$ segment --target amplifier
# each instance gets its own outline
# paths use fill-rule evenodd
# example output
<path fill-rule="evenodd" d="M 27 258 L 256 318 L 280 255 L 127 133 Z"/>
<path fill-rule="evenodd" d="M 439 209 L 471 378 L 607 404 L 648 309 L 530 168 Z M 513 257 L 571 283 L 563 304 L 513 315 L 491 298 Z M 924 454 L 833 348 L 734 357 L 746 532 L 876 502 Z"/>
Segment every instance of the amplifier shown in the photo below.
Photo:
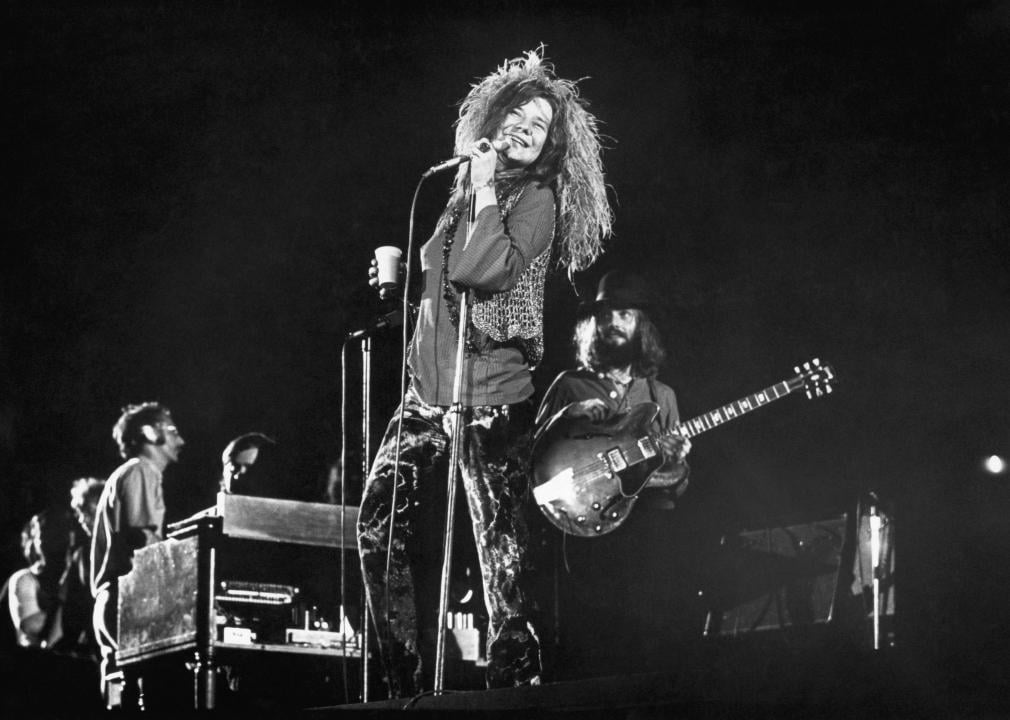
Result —
<path fill-rule="evenodd" d="M 296 586 L 273 583 L 226 580 L 219 582 L 216 597 L 216 623 L 219 629 L 219 639 L 226 644 L 280 643 L 284 641 L 284 628 L 297 619 L 300 610 L 294 603 L 300 592 Z"/>
<path fill-rule="evenodd" d="M 818 521 L 746 531 L 724 537 L 717 562 L 716 581 L 707 594 L 712 605 L 705 628 L 705 635 L 735 635 L 746 632 L 825 623 L 832 620 L 839 588 L 839 577 L 847 529 L 847 514 Z"/>
<path fill-rule="evenodd" d="M 265 605 L 290 605 L 300 593 L 299 588 L 293 586 L 280 584 L 236 581 L 221 581 L 216 598 L 218 602 L 231 603 L 245 603 Z"/>

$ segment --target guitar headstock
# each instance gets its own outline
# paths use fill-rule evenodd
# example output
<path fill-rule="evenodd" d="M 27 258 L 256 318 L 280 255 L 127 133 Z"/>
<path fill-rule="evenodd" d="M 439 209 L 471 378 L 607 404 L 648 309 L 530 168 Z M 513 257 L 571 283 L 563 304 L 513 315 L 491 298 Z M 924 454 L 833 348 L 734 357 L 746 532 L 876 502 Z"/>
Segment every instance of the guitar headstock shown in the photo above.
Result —
<path fill-rule="evenodd" d="M 833 391 L 832 383 L 836 381 L 836 376 L 832 368 L 829 364 L 821 362 L 818 358 L 814 359 L 793 368 L 797 375 L 794 380 L 797 384 L 801 383 L 805 390 L 807 397 L 811 399 L 829 394 Z"/>

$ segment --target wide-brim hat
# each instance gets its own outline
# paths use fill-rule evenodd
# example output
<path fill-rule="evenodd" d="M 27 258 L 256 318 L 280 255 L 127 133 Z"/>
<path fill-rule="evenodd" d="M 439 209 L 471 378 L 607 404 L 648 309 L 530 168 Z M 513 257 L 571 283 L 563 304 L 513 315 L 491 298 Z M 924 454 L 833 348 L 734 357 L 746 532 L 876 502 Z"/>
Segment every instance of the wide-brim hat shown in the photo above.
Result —
<path fill-rule="evenodd" d="M 613 270 L 603 275 L 598 283 L 595 299 L 579 304 L 579 315 L 583 317 L 603 309 L 639 309 L 651 314 L 657 311 L 660 304 L 651 283 L 643 276 L 637 273 L 618 270 Z"/>

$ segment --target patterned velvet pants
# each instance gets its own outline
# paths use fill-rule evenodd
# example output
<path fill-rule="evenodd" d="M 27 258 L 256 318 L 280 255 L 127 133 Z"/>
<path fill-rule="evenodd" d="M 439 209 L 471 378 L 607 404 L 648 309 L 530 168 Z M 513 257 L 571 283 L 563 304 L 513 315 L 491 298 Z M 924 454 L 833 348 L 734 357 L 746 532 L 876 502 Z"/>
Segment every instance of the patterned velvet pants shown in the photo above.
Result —
<path fill-rule="evenodd" d="M 409 697 L 424 690 L 419 629 L 436 625 L 435 615 L 419 617 L 418 592 L 431 587 L 441 574 L 441 537 L 445 512 L 444 501 L 450 445 L 448 408 L 424 404 L 411 387 L 405 398 L 398 474 L 394 469 L 397 423 L 395 413 L 387 429 L 364 489 L 358 525 L 358 542 L 367 597 L 391 697 Z M 528 464 L 532 409 L 526 404 L 463 408 L 460 454 L 460 464 L 489 618 L 487 686 L 504 687 L 537 682 L 541 669 L 539 641 L 529 618 L 533 603 L 529 593 L 527 552 L 529 534 L 524 513 L 528 484 Z M 390 544 L 390 516 L 395 499 L 396 513 Z"/>

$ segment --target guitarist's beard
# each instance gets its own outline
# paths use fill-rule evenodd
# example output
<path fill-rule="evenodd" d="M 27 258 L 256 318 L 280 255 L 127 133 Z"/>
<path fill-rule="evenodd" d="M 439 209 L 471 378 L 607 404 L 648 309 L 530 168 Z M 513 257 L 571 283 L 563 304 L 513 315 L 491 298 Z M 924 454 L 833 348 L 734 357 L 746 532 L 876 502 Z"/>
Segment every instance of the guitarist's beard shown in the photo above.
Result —
<path fill-rule="evenodd" d="M 598 367 L 602 369 L 624 368 L 634 364 L 641 357 L 641 342 L 637 332 L 633 337 L 624 342 L 616 342 L 612 336 L 597 336 L 593 350 L 594 358 Z"/>

